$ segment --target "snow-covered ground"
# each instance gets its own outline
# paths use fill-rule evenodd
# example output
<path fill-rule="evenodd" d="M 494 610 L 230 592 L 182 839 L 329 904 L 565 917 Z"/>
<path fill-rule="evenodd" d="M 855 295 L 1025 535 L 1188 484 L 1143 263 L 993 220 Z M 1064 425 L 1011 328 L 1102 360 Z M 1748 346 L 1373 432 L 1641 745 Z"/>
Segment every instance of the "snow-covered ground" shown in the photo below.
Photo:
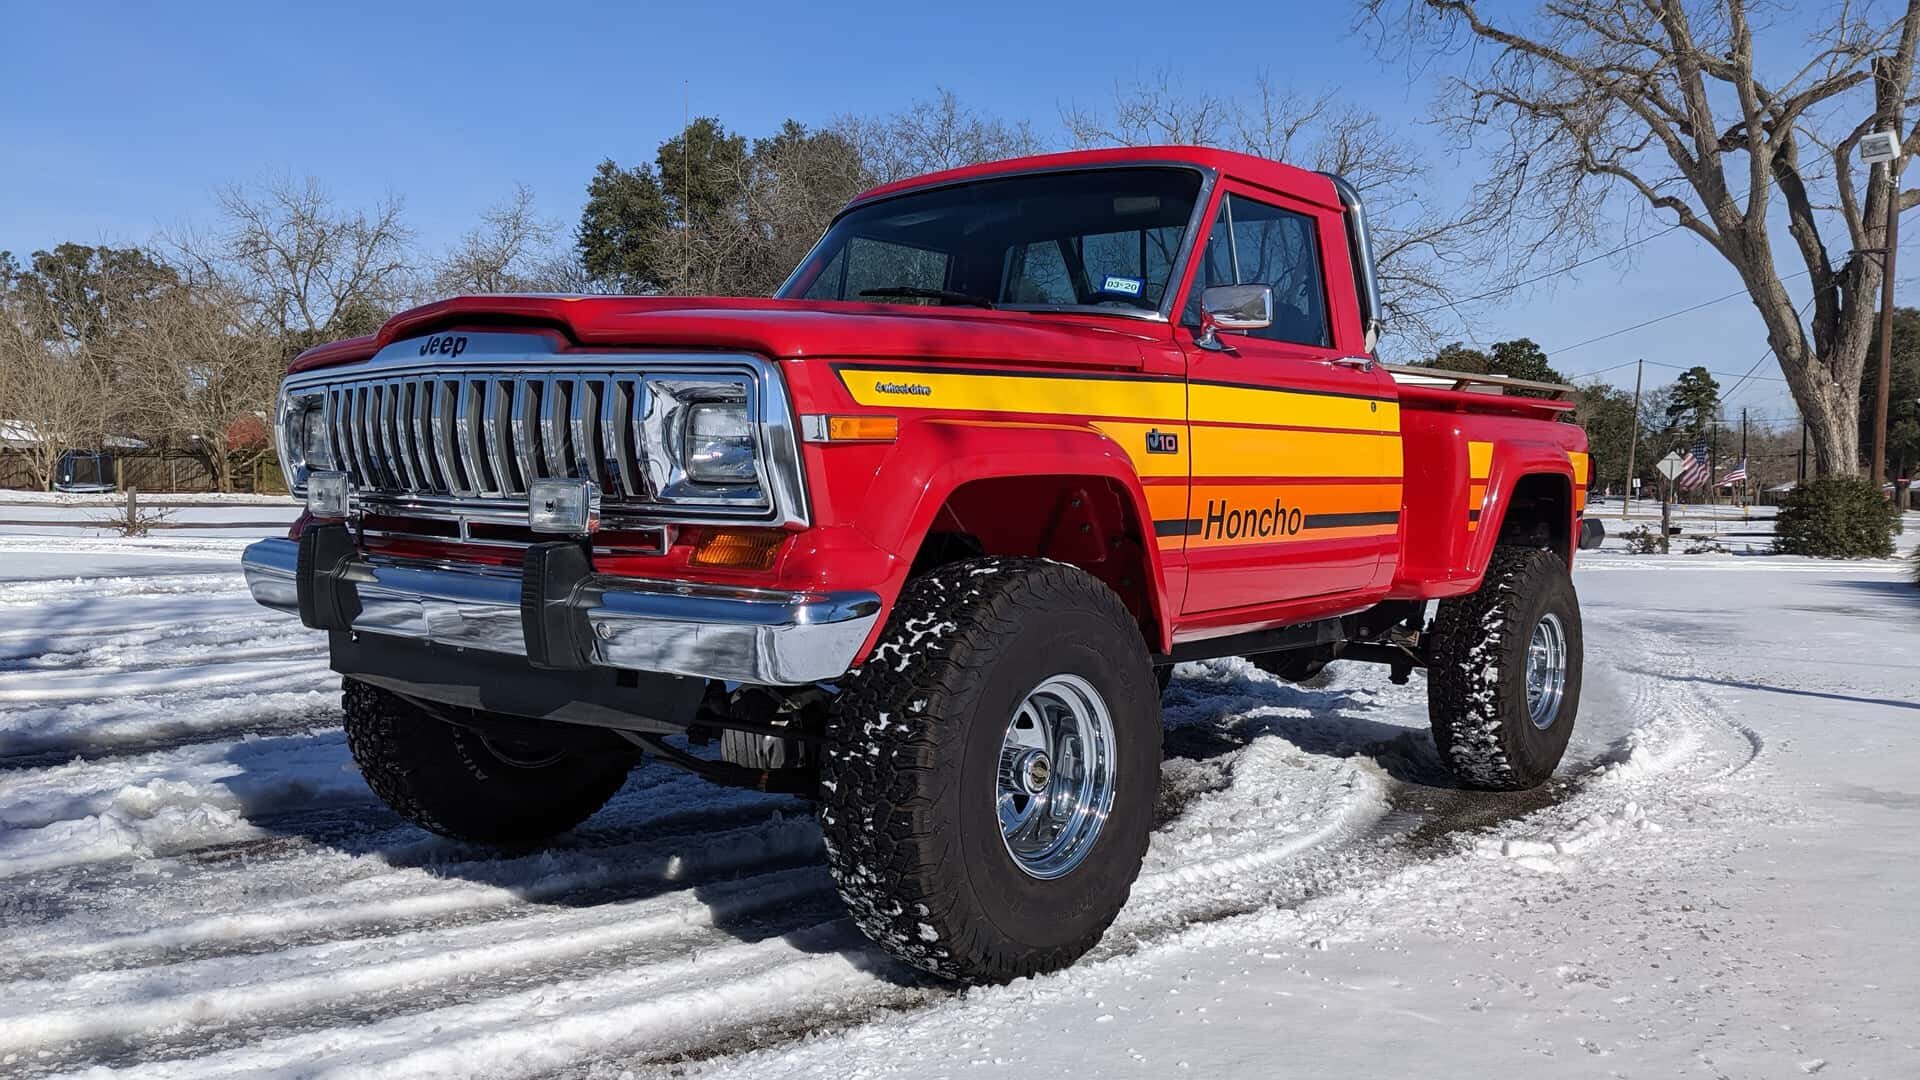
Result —
<path fill-rule="evenodd" d="M 302 507 L 289 497 L 223 494 L 142 494 L 137 497 L 137 508 L 151 535 L 165 535 L 178 538 L 212 538 L 280 532 L 297 517 Z M 99 538 L 120 536 L 113 519 L 124 519 L 127 497 L 123 494 L 77 494 L 0 490 L 0 535 L 23 536 Z"/>
<path fill-rule="evenodd" d="M 1560 778 L 1539 792 L 1497 797 L 1452 788 L 1426 732 L 1421 676 L 1399 688 L 1373 667 L 1337 664 L 1321 686 L 1290 687 L 1237 660 L 1183 666 L 1171 690 L 1160 825 L 1133 900 L 1098 951 L 1068 973 L 962 994 L 919 978 L 870 949 L 838 912 L 808 807 L 798 800 L 709 787 L 661 766 L 642 767 L 608 809 L 550 850 L 511 856 L 437 839 L 401 823 L 367 793 L 337 727 L 337 688 L 317 636 L 249 601 L 235 564 L 247 530 L 135 540 L 46 537 L 14 529 L 0 549 L 0 1075 L 782 1077 L 1495 1075 L 1920 1076 L 1920 677 L 1920 597 L 1903 562 L 1823 563 L 1765 555 L 1581 556 L 1589 665 L 1578 733 Z"/>

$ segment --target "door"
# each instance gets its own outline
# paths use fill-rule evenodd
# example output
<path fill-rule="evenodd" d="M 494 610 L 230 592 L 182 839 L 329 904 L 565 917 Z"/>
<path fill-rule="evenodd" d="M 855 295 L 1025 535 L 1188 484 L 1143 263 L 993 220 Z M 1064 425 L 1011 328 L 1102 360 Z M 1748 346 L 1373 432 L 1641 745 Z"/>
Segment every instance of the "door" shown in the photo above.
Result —
<path fill-rule="evenodd" d="M 1396 395 L 1389 374 L 1364 360 L 1357 323 L 1351 295 L 1338 298 L 1337 317 L 1330 317 L 1327 281 L 1353 281 L 1339 211 L 1228 183 L 1224 185 L 1210 229 L 1197 253 L 1180 338 L 1188 350 L 1191 487 L 1186 549 L 1190 574 L 1184 609 L 1188 613 L 1221 612 L 1368 588 L 1398 545 L 1402 463 Z M 1274 293 L 1274 320 L 1266 329 L 1220 335 L 1221 351 L 1196 345 L 1200 291 L 1210 285 L 1268 283 Z"/>

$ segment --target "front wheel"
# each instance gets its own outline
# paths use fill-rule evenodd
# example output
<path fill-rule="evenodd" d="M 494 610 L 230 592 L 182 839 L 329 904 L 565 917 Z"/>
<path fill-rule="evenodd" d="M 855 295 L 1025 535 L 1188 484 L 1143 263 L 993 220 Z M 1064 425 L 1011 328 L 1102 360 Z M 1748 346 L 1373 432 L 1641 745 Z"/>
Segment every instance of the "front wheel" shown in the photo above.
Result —
<path fill-rule="evenodd" d="M 581 740 L 494 737 L 442 720 L 402 696 L 351 678 L 343 686 L 343 724 L 351 752 L 371 790 L 405 819 L 425 829 L 451 838 L 507 847 L 526 847 L 570 829 L 596 812 L 619 790 L 638 755 L 609 736 L 599 745 Z"/>
<path fill-rule="evenodd" d="M 1432 628 L 1428 672 L 1428 698 L 1431 727 L 1441 757 L 1462 784 L 1487 790 L 1524 790 L 1546 782 L 1562 758 L 1575 723 L 1582 678 L 1582 628 L 1577 597 L 1565 561 L 1549 550 L 1514 546 L 1496 548 L 1479 591 L 1441 603 Z"/>
<path fill-rule="evenodd" d="M 1126 900 L 1147 846 L 1158 785 L 1161 725 L 1154 669 L 1137 624 L 1117 595 L 1083 570 L 1038 558 L 981 558 L 949 564 L 908 582 L 872 655 L 843 688 L 828 725 L 820 814 L 834 879 L 852 917 L 869 937 L 900 959 L 946 978 L 973 983 L 998 983 L 1067 966 L 1098 942 Z"/>

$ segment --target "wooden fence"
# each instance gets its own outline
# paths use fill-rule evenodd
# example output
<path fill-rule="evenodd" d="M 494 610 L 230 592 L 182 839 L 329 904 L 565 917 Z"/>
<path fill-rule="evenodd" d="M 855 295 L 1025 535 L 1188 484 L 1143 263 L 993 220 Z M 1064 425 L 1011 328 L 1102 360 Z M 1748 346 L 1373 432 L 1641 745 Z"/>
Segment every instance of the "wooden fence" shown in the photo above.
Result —
<path fill-rule="evenodd" d="M 118 490 L 134 487 L 143 492 L 166 493 L 208 493 L 215 490 L 211 473 L 204 461 L 183 452 L 156 450 L 120 452 L 113 456 Z M 285 489 L 277 462 L 270 456 L 261 457 L 235 456 L 234 490 L 241 493 L 284 494 Z M 33 489 L 38 487 L 30 457 L 16 451 L 0 450 L 0 489 Z"/>

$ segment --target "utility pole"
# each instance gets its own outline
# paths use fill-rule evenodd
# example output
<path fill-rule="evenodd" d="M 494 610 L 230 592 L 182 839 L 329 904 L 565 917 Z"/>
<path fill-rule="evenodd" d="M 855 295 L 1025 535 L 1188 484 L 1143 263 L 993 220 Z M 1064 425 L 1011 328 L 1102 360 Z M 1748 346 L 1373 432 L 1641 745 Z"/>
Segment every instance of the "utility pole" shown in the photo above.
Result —
<path fill-rule="evenodd" d="M 1634 472 L 1634 462 L 1637 446 L 1638 424 L 1644 359 L 1636 360 L 1636 378 L 1632 414 L 1632 432 L 1630 440 L 1626 475 L 1623 482 L 1622 503 L 1622 521 L 1628 520 Z"/>
<path fill-rule="evenodd" d="M 1862 140 L 1862 156 L 1870 162 L 1883 164 L 1886 170 L 1887 214 L 1884 244 L 1884 271 L 1879 328 L 1881 337 L 1878 362 L 1878 383 L 1876 388 L 1870 478 L 1876 490 L 1883 481 L 1885 470 L 1885 448 L 1889 395 L 1891 342 L 1900 204 L 1900 132 L 1904 123 L 1899 106 L 1905 95 L 1905 87 L 1891 87 L 1887 97 L 1892 113 L 1882 131 L 1871 133 L 1872 146 Z M 1883 57 L 1875 61 L 1876 82 L 1892 83 L 1892 59 Z"/>
<path fill-rule="evenodd" d="M 1746 495 L 1750 481 L 1746 474 L 1749 468 L 1748 459 L 1748 408 L 1743 406 L 1742 415 L 1740 450 L 1741 454 L 1740 467 L 1743 474 L 1741 481 L 1740 498 L 1740 504 L 1744 513 L 1747 503 Z"/>

